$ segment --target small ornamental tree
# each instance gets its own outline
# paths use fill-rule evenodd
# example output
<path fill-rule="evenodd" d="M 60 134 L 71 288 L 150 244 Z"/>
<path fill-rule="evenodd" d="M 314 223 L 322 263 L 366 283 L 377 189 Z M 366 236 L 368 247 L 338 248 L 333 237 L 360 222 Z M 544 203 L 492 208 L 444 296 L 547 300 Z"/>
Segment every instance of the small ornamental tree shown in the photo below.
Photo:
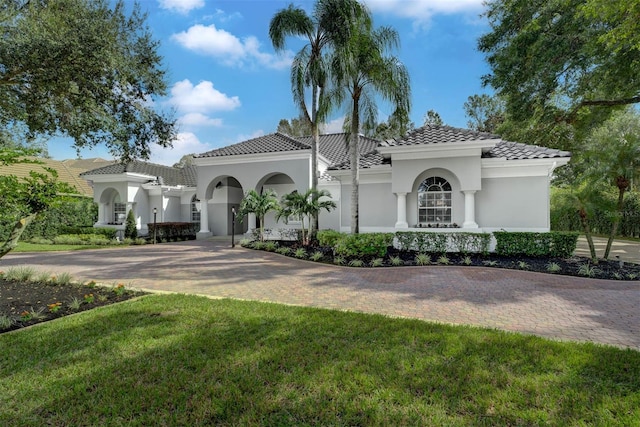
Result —
<path fill-rule="evenodd" d="M 127 214 L 125 230 L 125 238 L 136 239 L 137 237 L 137 228 L 135 219 L 132 208 Z"/>
<path fill-rule="evenodd" d="M 238 220 L 242 221 L 245 216 L 251 213 L 255 214 L 260 222 L 260 237 L 261 241 L 264 241 L 264 218 L 267 213 L 271 211 L 275 211 L 279 210 L 279 206 L 276 193 L 271 189 L 265 189 L 260 195 L 256 190 L 251 190 L 245 194 L 245 196 L 241 202 L 239 207 Z"/>
<path fill-rule="evenodd" d="M 46 210 L 51 203 L 55 200 L 57 193 L 66 193 L 73 192 L 68 185 L 63 185 L 57 182 L 57 172 L 50 168 L 45 168 L 46 173 L 31 171 L 29 177 L 20 179 L 12 175 L 4 175 L 0 177 L 0 220 L 9 224 L 9 234 L 2 237 L 4 241 L 0 243 L 0 258 L 15 248 L 24 230 L 38 214 Z M 15 163 L 39 163 L 36 161 L 25 159 L 25 155 L 33 154 L 29 150 L 0 148 L 0 165 L 7 165 Z"/>
<path fill-rule="evenodd" d="M 329 192 L 325 190 L 318 190 L 310 189 L 303 194 L 294 191 L 284 196 L 281 202 L 281 207 L 276 217 L 277 220 L 283 219 L 285 223 L 288 223 L 289 218 L 293 217 L 300 221 L 302 226 L 302 241 L 303 245 L 309 245 L 312 233 L 312 220 L 324 209 L 328 212 L 336 208 L 336 204 L 332 200 L 328 200 L 331 196 Z M 305 217 L 307 220 L 307 230 L 305 230 Z M 324 197 L 324 200 L 319 200 Z"/>

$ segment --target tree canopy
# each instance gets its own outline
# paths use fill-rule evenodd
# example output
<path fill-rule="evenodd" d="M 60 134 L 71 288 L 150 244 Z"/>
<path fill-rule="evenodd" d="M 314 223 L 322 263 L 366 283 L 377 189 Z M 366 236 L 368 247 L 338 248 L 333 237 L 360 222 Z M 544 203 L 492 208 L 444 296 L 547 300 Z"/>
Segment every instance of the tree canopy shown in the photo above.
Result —
<path fill-rule="evenodd" d="M 491 31 L 479 38 L 479 49 L 486 54 L 492 72 L 483 78 L 484 83 L 492 86 L 505 101 L 507 110 L 517 122 L 536 116 L 542 123 L 575 122 L 583 119 L 591 122 L 593 118 L 585 118 L 585 107 L 592 111 L 603 108 L 610 113 L 611 108 L 640 102 L 640 19 L 640 0 L 614 1 L 592 0 L 487 0 L 486 7 Z M 598 121 L 603 122 L 607 117 L 600 116 Z"/>
<path fill-rule="evenodd" d="M 167 89 L 166 76 L 158 50 L 159 43 L 153 39 L 145 23 L 146 17 L 135 3 L 131 13 L 127 14 L 124 0 L 119 0 L 111 6 L 108 0 L 5 0 L 0 10 L 1 36 L 0 41 L 0 128 L 24 125 L 27 137 L 35 135 L 55 136 L 62 135 L 73 138 L 76 149 L 103 144 L 116 156 L 126 160 L 138 157 L 149 158 L 151 143 L 169 147 L 175 135 L 174 120 L 168 115 L 155 111 L 152 102 L 155 96 L 164 95 Z"/>
<path fill-rule="evenodd" d="M 277 128 L 277 132 L 283 133 L 295 137 L 300 137 L 309 136 L 313 135 L 312 125 L 306 116 L 302 115 L 297 118 L 292 118 L 291 120 L 285 119 L 281 119 L 278 124 Z"/>

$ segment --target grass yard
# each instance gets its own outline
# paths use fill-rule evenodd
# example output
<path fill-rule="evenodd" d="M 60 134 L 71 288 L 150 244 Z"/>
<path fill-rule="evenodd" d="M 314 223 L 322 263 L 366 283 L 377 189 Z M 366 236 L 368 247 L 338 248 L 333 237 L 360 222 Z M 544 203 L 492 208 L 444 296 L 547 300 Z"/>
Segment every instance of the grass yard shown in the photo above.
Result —
<path fill-rule="evenodd" d="M 590 344 L 561 343 L 535 337 L 467 327 L 457 327 L 372 315 L 181 295 L 152 295 L 70 316 L 0 336 L 0 425 L 296 425 L 511 425 L 640 425 L 640 352 Z"/>
<path fill-rule="evenodd" d="M 43 252 L 62 251 L 83 250 L 88 249 L 109 248 L 113 248 L 113 246 L 103 245 L 65 245 L 43 244 L 37 244 L 25 242 L 18 242 L 18 244 L 14 250 L 13 248 L 13 252 Z"/>

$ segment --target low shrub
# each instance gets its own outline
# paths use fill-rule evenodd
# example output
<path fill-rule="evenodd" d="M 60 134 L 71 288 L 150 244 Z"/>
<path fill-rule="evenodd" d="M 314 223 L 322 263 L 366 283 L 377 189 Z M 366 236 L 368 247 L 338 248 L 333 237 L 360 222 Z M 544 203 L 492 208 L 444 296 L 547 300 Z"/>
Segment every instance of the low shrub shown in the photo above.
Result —
<path fill-rule="evenodd" d="M 317 233 L 317 238 L 319 245 L 329 247 L 335 247 L 339 239 L 341 239 L 348 234 L 333 230 L 319 230 Z"/>
<path fill-rule="evenodd" d="M 188 240 L 186 239 L 194 240 L 199 229 L 199 223 L 183 222 L 163 222 L 161 223 L 148 223 L 149 236 L 153 237 L 155 234 L 156 241 L 160 241 L 162 242 L 167 241 Z"/>
<path fill-rule="evenodd" d="M 398 249 L 403 250 L 411 250 L 426 253 L 435 253 L 458 252 L 463 254 L 472 253 L 488 253 L 491 240 L 491 234 L 487 233 L 479 233 L 459 232 L 449 233 L 409 231 L 407 232 L 396 232 L 395 236 Z"/>
<path fill-rule="evenodd" d="M 53 244 L 64 245 L 94 245 L 103 246 L 111 244 L 115 242 L 114 240 L 108 240 L 105 236 L 101 235 L 89 234 L 79 234 L 77 235 L 62 235 L 56 236 L 53 240 Z"/>
<path fill-rule="evenodd" d="M 334 253 L 339 256 L 344 257 L 366 257 L 370 256 L 377 257 L 383 257 L 387 254 L 388 247 L 392 244 L 394 235 L 393 233 L 365 233 L 361 234 L 348 234 L 338 240 L 334 247 Z"/>
<path fill-rule="evenodd" d="M 548 256 L 565 258 L 571 256 L 575 250 L 577 243 L 578 233 L 574 232 L 510 232 L 502 231 L 493 233 L 496 239 L 496 254 L 508 256 L 520 255 L 540 257 Z"/>

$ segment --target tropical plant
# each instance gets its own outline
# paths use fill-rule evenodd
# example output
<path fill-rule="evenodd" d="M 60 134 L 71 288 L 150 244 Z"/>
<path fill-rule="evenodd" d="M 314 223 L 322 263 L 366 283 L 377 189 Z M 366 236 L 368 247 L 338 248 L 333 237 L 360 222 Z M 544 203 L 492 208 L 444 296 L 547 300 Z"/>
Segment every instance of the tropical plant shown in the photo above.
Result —
<path fill-rule="evenodd" d="M 237 217 L 240 222 L 247 214 L 254 213 L 259 220 L 260 240 L 264 242 L 264 218 L 267 213 L 273 211 L 279 211 L 279 206 L 277 196 L 274 190 L 265 188 L 261 194 L 254 190 L 251 190 L 246 193 L 240 204 Z"/>
<path fill-rule="evenodd" d="M 618 192 L 616 207 L 616 212 L 612 214 L 613 218 L 612 225 L 603 258 L 608 259 L 613 241 L 617 233 L 618 228 L 624 209 L 624 196 L 630 188 L 632 183 L 640 178 L 640 116 L 636 111 L 627 110 L 614 116 L 593 132 L 587 140 L 585 149 L 581 159 L 586 163 L 585 174 L 590 183 L 605 181 L 616 188 Z"/>
<path fill-rule="evenodd" d="M 414 262 L 415 260 L 416 265 L 423 266 L 431 264 L 431 256 L 427 254 L 423 253 L 418 253 L 415 257 Z"/>
<path fill-rule="evenodd" d="M 317 216 L 320 211 L 324 209 L 328 212 L 336 208 L 336 203 L 330 200 L 331 194 L 326 190 L 319 190 L 309 189 L 303 194 L 296 191 L 287 194 L 282 198 L 280 208 L 275 216 L 277 220 L 283 219 L 286 224 L 291 217 L 301 222 L 302 231 L 301 236 L 303 245 L 309 245 L 312 234 L 312 219 Z M 305 227 L 305 218 L 306 220 L 306 228 Z"/>
<path fill-rule="evenodd" d="M 327 59 L 327 49 L 334 49 L 345 44 L 349 38 L 352 27 L 351 23 L 357 18 L 365 21 L 371 21 L 367 11 L 357 0 L 316 0 L 311 16 L 303 9 L 292 5 L 276 13 L 271 20 L 269 28 L 269 36 L 276 51 L 280 52 L 285 49 L 285 39 L 290 36 L 297 38 L 301 37 L 308 42 L 295 56 L 291 66 L 291 79 L 293 99 L 305 121 L 310 123 L 312 133 L 311 156 L 312 168 L 311 189 L 317 189 L 319 175 L 318 162 L 319 125 L 325 121 L 330 111 L 331 104 L 328 102 L 326 90 L 329 70 Z M 311 100 L 308 106 L 305 96 L 307 87 L 311 87 Z M 312 226 L 317 229 L 317 216 Z"/>
<path fill-rule="evenodd" d="M 392 103 L 394 110 L 390 117 L 390 122 L 407 122 L 411 104 L 410 93 L 409 74 L 403 64 L 394 56 L 388 55 L 387 52 L 399 46 L 398 32 L 389 27 L 382 27 L 376 30 L 372 29 L 370 21 L 364 19 L 352 20 L 352 30 L 348 43 L 335 50 L 332 60 L 332 77 L 334 87 L 330 98 L 338 105 L 345 105 L 348 110 L 345 125 L 351 130 L 348 146 L 351 174 L 351 215 L 350 232 L 356 235 L 359 231 L 359 138 L 361 127 L 368 133 L 376 128 L 378 107 L 376 101 L 379 97 Z"/>
<path fill-rule="evenodd" d="M 390 258 L 389 261 L 392 266 L 399 266 L 403 264 L 403 260 L 398 256 L 394 256 Z"/>

